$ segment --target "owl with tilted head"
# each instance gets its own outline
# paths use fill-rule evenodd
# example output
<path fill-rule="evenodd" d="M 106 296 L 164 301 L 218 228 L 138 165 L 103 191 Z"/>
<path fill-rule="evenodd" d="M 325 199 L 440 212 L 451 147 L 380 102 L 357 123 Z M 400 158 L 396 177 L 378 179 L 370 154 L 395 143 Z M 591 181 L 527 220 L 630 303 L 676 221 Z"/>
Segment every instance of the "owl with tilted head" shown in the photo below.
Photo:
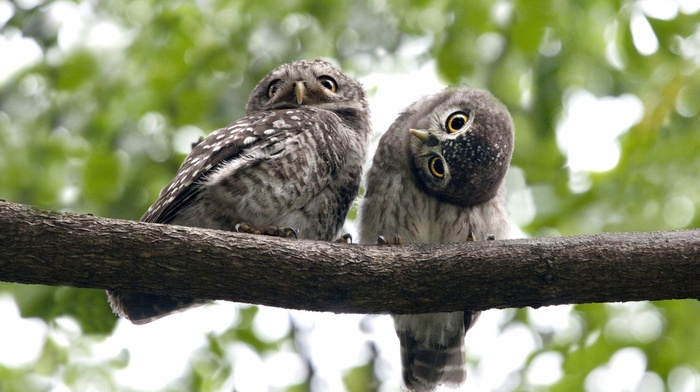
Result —
<path fill-rule="evenodd" d="M 506 210 L 504 180 L 513 152 L 514 128 L 512 119 L 506 107 L 487 91 L 465 87 L 453 87 L 418 100 L 404 110 L 381 138 L 370 169 L 366 177 L 366 192 L 360 204 L 359 219 L 360 243 L 369 244 L 386 241 L 398 243 L 450 243 L 491 238 L 504 239 L 509 237 L 509 224 Z M 479 312 L 465 310 L 456 312 L 393 315 L 395 328 L 400 342 L 403 382 L 408 391 L 431 391 L 441 385 L 458 388 L 466 379 L 464 335 L 477 319 Z"/>

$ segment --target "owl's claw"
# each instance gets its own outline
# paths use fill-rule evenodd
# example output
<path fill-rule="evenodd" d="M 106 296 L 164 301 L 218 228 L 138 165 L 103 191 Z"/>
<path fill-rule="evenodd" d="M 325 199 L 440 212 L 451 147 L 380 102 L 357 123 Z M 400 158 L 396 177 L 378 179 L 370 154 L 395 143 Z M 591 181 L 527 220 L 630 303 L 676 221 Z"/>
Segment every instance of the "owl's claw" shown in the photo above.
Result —
<path fill-rule="evenodd" d="M 298 229 L 291 227 L 279 227 L 273 226 L 263 230 L 263 234 L 272 236 L 276 236 L 288 238 L 292 238 L 297 239 L 298 237 Z"/>
<path fill-rule="evenodd" d="M 402 237 L 397 233 L 395 233 L 393 237 L 393 239 L 391 243 L 390 243 L 386 240 L 384 236 L 380 235 L 377 236 L 376 244 L 379 245 L 402 245 L 403 243 Z"/>
<path fill-rule="evenodd" d="M 468 242 L 472 242 L 477 240 L 473 231 L 470 231 L 468 235 L 466 241 Z M 496 239 L 496 238 L 495 234 L 489 234 L 487 237 L 487 241 L 492 241 Z"/>
<path fill-rule="evenodd" d="M 337 239 L 333 242 L 335 243 L 352 244 L 352 236 L 350 233 L 346 233 L 342 235 Z"/>
<path fill-rule="evenodd" d="M 472 225 L 470 222 L 469 226 L 469 230 L 466 241 L 471 242 L 476 241 L 476 237 L 473 230 Z M 496 239 L 495 234 L 488 234 L 487 238 L 488 242 Z"/>
<path fill-rule="evenodd" d="M 240 223 L 235 226 L 235 230 L 238 232 L 243 233 L 258 235 L 263 235 L 281 237 L 288 238 L 292 238 L 296 239 L 298 236 L 298 229 L 291 227 L 284 227 L 270 226 L 260 229 L 257 228 L 247 223 Z"/>
<path fill-rule="evenodd" d="M 471 242 L 476 241 L 476 238 L 474 232 L 470 230 L 467 237 L 467 242 Z"/>
<path fill-rule="evenodd" d="M 251 225 L 247 223 L 240 223 L 235 225 L 235 231 L 241 233 L 251 234 L 258 235 L 262 234 L 260 230 L 257 229 Z"/>

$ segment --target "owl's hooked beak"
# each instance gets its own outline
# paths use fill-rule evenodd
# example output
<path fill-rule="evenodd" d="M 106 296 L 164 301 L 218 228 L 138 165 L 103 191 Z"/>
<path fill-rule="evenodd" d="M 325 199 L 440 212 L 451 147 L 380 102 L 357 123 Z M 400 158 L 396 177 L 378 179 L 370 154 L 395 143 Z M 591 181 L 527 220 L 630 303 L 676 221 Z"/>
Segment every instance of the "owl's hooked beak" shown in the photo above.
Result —
<path fill-rule="evenodd" d="M 439 141 L 436 137 L 430 134 L 429 131 L 425 130 L 409 129 L 409 132 L 418 139 L 425 144 L 432 147 L 433 146 L 437 145 Z"/>
<path fill-rule="evenodd" d="M 296 100 L 297 104 L 301 105 L 305 96 L 306 92 L 305 84 L 301 81 L 297 81 L 295 84 L 295 92 Z"/>

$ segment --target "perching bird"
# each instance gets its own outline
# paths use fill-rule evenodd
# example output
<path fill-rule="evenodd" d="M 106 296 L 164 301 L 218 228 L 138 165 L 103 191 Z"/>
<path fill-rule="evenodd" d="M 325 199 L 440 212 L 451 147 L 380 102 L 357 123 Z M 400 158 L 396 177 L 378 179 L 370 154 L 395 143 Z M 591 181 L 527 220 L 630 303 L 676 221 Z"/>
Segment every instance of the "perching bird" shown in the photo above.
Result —
<path fill-rule="evenodd" d="M 513 151 L 514 127 L 507 108 L 487 91 L 463 87 L 456 87 L 422 98 L 404 110 L 381 138 L 366 180 L 366 193 L 360 204 L 359 219 L 359 243 L 374 244 L 380 235 L 388 241 L 397 238 L 402 243 L 449 243 L 488 238 L 492 233 L 499 240 L 510 236 L 505 201 L 504 179 Z M 432 391 L 439 385 L 457 387 L 466 379 L 465 356 L 463 344 L 465 334 L 480 313 L 466 310 L 461 312 L 401 315 L 392 315 L 401 346 L 402 372 L 405 387 L 411 391 Z"/>
<path fill-rule="evenodd" d="M 333 240 L 338 235 L 350 206 L 358 191 L 370 133 L 369 107 L 362 86 L 324 60 L 294 62 L 277 67 L 264 77 L 253 90 L 246 107 L 246 116 L 215 132 L 195 145 L 171 182 L 161 192 L 159 197 L 140 221 L 235 231 L 244 228 L 246 232 L 261 231 L 266 234 L 294 235 L 304 239 Z M 109 302 L 114 312 L 136 324 L 143 324 L 204 301 L 192 298 L 157 295 L 115 289 L 108 291 Z"/>

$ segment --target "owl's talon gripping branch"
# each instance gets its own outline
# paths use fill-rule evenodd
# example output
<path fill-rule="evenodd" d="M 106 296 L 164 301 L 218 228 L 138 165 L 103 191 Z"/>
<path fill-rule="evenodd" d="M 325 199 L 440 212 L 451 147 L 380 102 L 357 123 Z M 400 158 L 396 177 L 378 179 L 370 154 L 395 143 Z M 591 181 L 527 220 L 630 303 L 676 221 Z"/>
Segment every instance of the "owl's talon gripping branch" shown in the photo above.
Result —
<path fill-rule="evenodd" d="M 342 235 L 337 239 L 333 242 L 336 243 L 351 244 L 353 243 L 353 239 L 351 234 L 350 233 L 346 233 Z"/>
<path fill-rule="evenodd" d="M 468 242 L 472 242 L 477 240 L 473 230 L 473 228 L 471 224 L 469 224 L 469 233 L 468 233 L 466 241 Z M 486 240 L 491 241 L 496 239 L 496 238 L 495 234 L 488 234 Z"/>
<path fill-rule="evenodd" d="M 376 245 L 401 245 L 403 244 L 403 240 L 401 236 L 397 233 L 396 232 L 393 236 L 392 241 L 390 244 L 383 235 L 378 235 L 376 241 Z"/>
<path fill-rule="evenodd" d="M 258 235 L 262 234 L 262 232 L 254 227 L 247 223 L 240 223 L 235 225 L 235 230 L 236 232 L 249 234 Z"/>
<path fill-rule="evenodd" d="M 263 230 L 263 234 L 267 235 L 283 237 L 288 238 L 292 238 L 297 239 L 298 237 L 299 230 L 295 228 L 291 227 L 270 227 Z"/>
<path fill-rule="evenodd" d="M 235 231 L 241 233 L 251 234 L 256 235 L 263 235 L 281 237 L 288 238 L 292 238 L 296 239 L 299 233 L 298 229 L 291 227 L 284 227 L 270 226 L 259 229 L 248 223 L 240 223 L 235 226 Z"/>
<path fill-rule="evenodd" d="M 475 235 L 473 231 L 470 231 L 467 237 L 467 242 L 472 242 L 477 240 Z M 488 234 L 486 240 L 488 241 L 492 241 L 496 239 L 496 238 L 495 234 Z"/>

